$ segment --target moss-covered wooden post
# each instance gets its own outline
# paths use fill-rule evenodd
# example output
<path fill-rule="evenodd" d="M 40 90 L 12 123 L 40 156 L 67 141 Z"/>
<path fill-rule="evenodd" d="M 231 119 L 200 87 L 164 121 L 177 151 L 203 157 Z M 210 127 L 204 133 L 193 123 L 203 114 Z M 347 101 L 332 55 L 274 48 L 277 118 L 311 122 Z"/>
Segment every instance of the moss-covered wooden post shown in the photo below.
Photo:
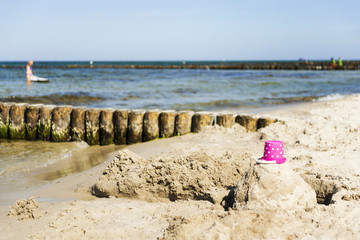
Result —
<path fill-rule="evenodd" d="M 177 114 L 175 111 L 169 110 L 170 111 L 165 111 L 161 112 L 159 118 L 160 136 L 162 138 L 166 138 L 174 136 L 175 126 L 175 118 Z"/>
<path fill-rule="evenodd" d="M 3 139 L 8 139 L 9 135 L 9 113 L 11 105 L 12 104 L 6 103 L 0 103 L 0 138 Z"/>
<path fill-rule="evenodd" d="M 18 139 L 26 139 L 26 133 L 25 116 L 25 112 L 27 105 L 28 104 L 15 104 L 11 106 L 9 114 L 10 119 L 9 126 L 9 139 L 17 140 Z"/>
<path fill-rule="evenodd" d="M 55 106 L 50 105 L 52 106 L 47 105 L 47 106 L 40 107 L 39 111 L 38 128 L 37 126 L 38 136 L 38 140 L 48 141 L 51 137 L 51 128 L 52 112 Z"/>
<path fill-rule="evenodd" d="M 216 124 L 225 128 L 231 128 L 235 123 L 235 116 L 232 114 L 221 114 L 223 113 L 216 115 Z"/>
<path fill-rule="evenodd" d="M 115 110 L 113 114 L 114 134 L 114 143 L 119 145 L 126 144 L 126 140 L 128 124 L 128 115 L 130 111 L 131 110 L 123 109 L 118 109 L 120 110 Z"/>
<path fill-rule="evenodd" d="M 114 109 L 105 109 L 101 111 L 100 116 L 100 143 L 101 145 L 105 145 L 112 144 L 114 139 L 114 130 L 113 117 Z"/>
<path fill-rule="evenodd" d="M 41 105 L 29 105 L 26 109 L 25 114 L 26 134 L 26 139 L 29 140 L 37 140 L 38 138 L 38 127 L 39 113 L 39 109 L 43 106 Z"/>
<path fill-rule="evenodd" d="M 238 115 L 235 120 L 235 122 L 246 128 L 247 130 L 252 131 L 256 131 L 257 127 L 257 123 L 258 119 L 247 115 Z"/>
<path fill-rule="evenodd" d="M 127 144 L 131 144 L 140 142 L 142 141 L 143 125 L 143 119 L 145 112 L 144 110 L 134 110 L 130 112 L 129 111 L 128 119 L 128 123 L 127 140 Z"/>
<path fill-rule="evenodd" d="M 71 140 L 74 141 L 85 141 L 85 113 L 87 110 L 87 108 L 81 107 L 75 107 L 77 108 L 73 108 L 71 115 L 71 124 L 70 128 Z"/>
<path fill-rule="evenodd" d="M 100 143 L 99 129 L 100 125 L 99 121 L 100 117 L 100 109 L 90 109 L 85 112 L 85 138 L 86 142 L 90 145 L 96 145 Z"/>
<path fill-rule="evenodd" d="M 192 132 L 198 133 L 199 132 L 203 130 L 206 126 L 210 126 L 213 125 L 214 120 L 214 116 L 212 113 L 206 112 L 197 112 L 199 113 L 195 113 L 192 119 Z"/>
<path fill-rule="evenodd" d="M 55 142 L 63 142 L 70 141 L 71 138 L 70 133 L 70 127 L 71 117 L 72 107 L 70 106 L 63 106 L 59 107 L 55 107 L 52 112 L 51 136 L 51 140 Z"/>
<path fill-rule="evenodd" d="M 180 111 L 182 112 L 178 112 L 175 118 L 175 130 L 174 135 L 178 136 L 183 135 L 184 135 L 191 132 L 192 116 L 193 118 L 194 112 L 188 111 Z"/>
<path fill-rule="evenodd" d="M 155 139 L 159 137 L 159 117 L 160 113 L 159 110 L 150 110 L 145 113 L 144 118 L 143 125 L 144 123 L 143 134 L 143 141 L 149 141 Z"/>

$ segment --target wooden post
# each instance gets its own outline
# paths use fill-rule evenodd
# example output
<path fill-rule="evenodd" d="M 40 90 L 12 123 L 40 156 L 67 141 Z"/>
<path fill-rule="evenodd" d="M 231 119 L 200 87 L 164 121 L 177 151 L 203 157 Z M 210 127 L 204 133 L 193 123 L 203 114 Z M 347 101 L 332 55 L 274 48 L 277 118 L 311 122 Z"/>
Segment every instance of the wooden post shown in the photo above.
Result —
<path fill-rule="evenodd" d="M 144 118 L 143 125 L 144 123 L 143 134 L 143 141 L 149 141 L 155 139 L 159 137 L 159 117 L 160 113 L 159 110 L 150 110 L 145 113 Z"/>
<path fill-rule="evenodd" d="M 166 138 L 174 136 L 175 127 L 175 123 L 176 111 L 170 110 L 166 111 L 164 111 L 160 113 L 159 119 L 160 135 L 161 138 Z"/>
<path fill-rule="evenodd" d="M 218 114 L 216 117 L 216 124 L 225 128 L 231 128 L 235 123 L 235 118 L 234 114 Z"/>
<path fill-rule="evenodd" d="M 55 107 L 52 112 L 51 136 L 51 140 L 55 142 L 63 142 L 70 141 L 71 138 L 70 133 L 70 126 L 72 107 L 70 106 L 62 106 L 60 107 Z"/>
<path fill-rule="evenodd" d="M 73 108 L 71 115 L 71 125 L 70 129 L 71 139 L 73 141 L 85 141 L 85 113 L 87 110 L 87 108 L 81 107 L 75 107 L 77 108 Z"/>
<path fill-rule="evenodd" d="M 29 105 L 26 110 L 25 113 L 26 134 L 26 139 L 29 140 L 37 140 L 38 138 L 38 127 L 39 113 L 39 109 L 43 106 L 41 105 Z"/>
<path fill-rule="evenodd" d="M 37 127 L 38 133 L 38 140 L 43 140 L 45 141 L 50 140 L 51 136 L 51 126 L 52 116 L 52 112 L 55 106 L 51 106 L 47 105 L 47 106 L 40 107 L 39 112 L 38 129 Z"/>
<path fill-rule="evenodd" d="M 257 122 L 257 129 L 263 128 L 268 126 L 273 123 L 277 121 L 276 120 L 268 118 L 259 118 Z"/>
<path fill-rule="evenodd" d="M 128 117 L 130 110 L 123 109 L 121 110 L 115 110 L 114 114 L 113 114 L 114 134 L 114 143 L 119 145 L 128 143 L 126 141 L 126 140 L 128 124 Z"/>
<path fill-rule="evenodd" d="M 26 139 L 26 133 L 25 116 L 25 112 L 27 105 L 28 104 L 15 104 L 11 106 L 9 114 L 10 119 L 9 126 L 9 139 L 17 140 L 18 139 Z"/>
<path fill-rule="evenodd" d="M 143 125 L 143 120 L 145 112 L 144 110 L 134 110 L 130 112 L 129 111 L 128 119 L 128 123 L 127 140 L 127 144 L 131 144 L 140 142 L 142 141 Z"/>
<path fill-rule="evenodd" d="M 113 117 L 114 109 L 104 109 L 106 110 L 102 110 L 100 114 L 100 143 L 101 145 L 105 145 L 112 144 L 114 139 L 114 130 Z"/>
<path fill-rule="evenodd" d="M 11 104 L 9 103 L 0 103 L 0 139 L 8 139 L 9 137 L 9 121 L 10 123 L 9 117 L 9 113 L 11 106 Z"/>
<path fill-rule="evenodd" d="M 198 112 L 200 113 L 195 113 L 192 119 L 192 132 L 193 132 L 197 133 L 201 131 L 207 126 L 213 125 L 214 119 L 214 117 L 212 113 L 206 112 Z"/>
<path fill-rule="evenodd" d="M 100 123 L 99 125 L 100 113 L 100 109 L 90 109 L 85 112 L 85 138 L 86 142 L 90 145 L 96 145 L 100 143 L 99 129 Z"/>
<path fill-rule="evenodd" d="M 252 131 L 256 131 L 257 127 L 257 123 L 258 119 L 250 116 L 244 115 L 238 115 L 235 120 L 235 122 L 246 128 L 247 130 Z"/>
<path fill-rule="evenodd" d="M 174 135 L 178 136 L 179 135 L 184 135 L 191 132 L 192 116 L 193 118 L 194 112 L 188 111 L 182 111 L 177 113 L 175 120 L 175 131 Z"/>

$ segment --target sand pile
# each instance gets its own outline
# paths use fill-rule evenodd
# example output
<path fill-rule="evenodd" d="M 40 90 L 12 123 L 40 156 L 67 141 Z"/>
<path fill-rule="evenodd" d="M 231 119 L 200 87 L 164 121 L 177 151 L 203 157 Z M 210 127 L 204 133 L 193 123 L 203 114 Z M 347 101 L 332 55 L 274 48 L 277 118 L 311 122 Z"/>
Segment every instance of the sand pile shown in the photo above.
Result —
<path fill-rule="evenodd" d="M 251 158 L 247 154 L 232 156 L 227 152 L 222 156 L 215 158 L 206 154 L 203 150 L 189 155 L 176 155 L 156 157 L 147 160 L 128 150 L 121 150 L 118 154 L 103 172 L 103 174 L 92 188 L 92 194 L 96 196 L 103 197 L 113 196 L 120 197 L 129 197 L 148 200 L 154 200 L 154 198 L 166 198 L 172 201 L 182 199 L 207 200 L 214 203 L 220 203 L 223 197 L 227 195 L 229 189 L 233 188 L 241 177 L 244 171 L 248 168 Z"/>
<path fill-rule="evenodd" d="M 289 163 L 279 165 L 277 164 L 271 164 L 267 165 L 263 164 L 255 164 L 247 171 L 236 187 L 234 194 L 234 209 L 253 210 L 271 210 L 275 209 L 279 210 L 283 210 L 308 209 L 312 208 L 317 204 L 315 191 L 301 178 L 299 174 L 295 172 L 289 167 Z"/>
<path fill-rule="evenodd" d="M 18 200 L 9 212 L 8 215 L 12 216 L 16 216 L 19 220 L 33 219 L 37 219 L 41 217 L 42 213 L 39 209 L 38 206 L 38 202 L 33 198 L 35 197 L 30 197 L 32 198 L 26 199 Z"/>

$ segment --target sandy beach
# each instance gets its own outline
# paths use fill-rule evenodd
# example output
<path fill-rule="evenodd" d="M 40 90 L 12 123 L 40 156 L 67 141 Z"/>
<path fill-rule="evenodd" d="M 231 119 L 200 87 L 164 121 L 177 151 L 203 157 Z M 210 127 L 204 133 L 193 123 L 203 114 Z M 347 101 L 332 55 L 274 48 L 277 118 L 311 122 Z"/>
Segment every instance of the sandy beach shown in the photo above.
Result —
<path fill-rule="evenodd" d="M 249 132 L 238 124 L 230 129 L 212 126 L 199 133 L 127 146 L 124 150 L 110 154 L 105 162 L 88 170 L 55 180 L 50 184 L 16 194 L 27 200 L 0 206 L 0 223 L 1 239 L 360 239 L 360 95 L 352 95 L 340 99 L 308 103 L 270 111 L 264 115 L 282 120 L 255 132 Z M 279 140 L 284 141 L 286 164 L 256 164 L 255 158 L 262 157 L 266 140 Z"/>

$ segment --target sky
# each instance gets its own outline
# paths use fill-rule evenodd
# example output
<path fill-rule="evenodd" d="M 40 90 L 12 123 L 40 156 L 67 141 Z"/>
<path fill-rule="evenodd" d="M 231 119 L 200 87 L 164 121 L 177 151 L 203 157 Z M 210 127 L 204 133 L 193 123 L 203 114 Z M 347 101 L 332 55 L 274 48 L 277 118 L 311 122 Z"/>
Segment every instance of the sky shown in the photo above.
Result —
<path fill-rule="evenodd" d="M 183 0 L 179 1 L 137 0 L 130 1 L 114 0 L 60 0 L 31 0 L 0 0 L 0 61 L 27 60 L 95 60 L 111 60 L 126 61 L 143 60 L 147 61 L 156 60 L 296 60 L 300 58 L 311 59 L 329 59 L 330 57 L 348 59 L 360 59 L 360 0 L 326 0 L 292 0 L 215 0 Z"/>

